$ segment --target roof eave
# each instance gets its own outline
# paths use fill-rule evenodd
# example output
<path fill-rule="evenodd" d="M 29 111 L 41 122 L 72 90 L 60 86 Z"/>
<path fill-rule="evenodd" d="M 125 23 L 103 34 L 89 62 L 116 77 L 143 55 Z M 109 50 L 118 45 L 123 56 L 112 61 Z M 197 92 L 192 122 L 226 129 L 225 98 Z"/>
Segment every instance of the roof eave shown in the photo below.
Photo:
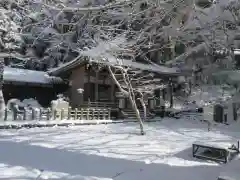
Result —
<path fill-rule="evenodd" d="M 54 76 L 59 76 L 61 74 L 65 73 L 65 72 L 75 68 L 78 66 L 80 66 L 88 62 L 86 61 L 88 60 L 81 60 L 81 62 L 78 58 L 78 60 L 71 63 L 66 66 L 64 66 L 57 68 L 47 71 L 48 74 Z"/>

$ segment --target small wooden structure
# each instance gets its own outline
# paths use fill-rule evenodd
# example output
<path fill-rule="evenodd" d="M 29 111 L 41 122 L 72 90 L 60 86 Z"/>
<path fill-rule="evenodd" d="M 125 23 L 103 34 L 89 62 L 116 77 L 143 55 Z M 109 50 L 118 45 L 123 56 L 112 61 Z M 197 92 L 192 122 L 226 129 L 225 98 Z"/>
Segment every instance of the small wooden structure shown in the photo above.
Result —
<path fill-rule="evenodd" d="M 239 142 L 238 140 L 237 145 L 232 144 L 230 147 L 223 147 L 218 145 L 214 145 L 198 143 L 194 143 L 192 146 L 192 151 L 193 157 L 197 157 L 195 158 L 210 160 L 222 163 L 226 163 L 230 161 L 233 157 L 234 156 L 239 153 Z"/>
<path fill-rule="evenodd" d="M 65 92 L 67 90 L 68 86 L 65 81 L 61 78 L 59 77 L 49 76 L 46 72 L 38 71 L 23 69 L 7 67 L 5 67 L 3 77 L 4 80 L 3 91 L 5 103 L 11 99 L 17 99 L 22 100 L 32 98 L 36 99 L 43 107 L 48 107 L 50 104 L 51 100 L 55 99 L 57 95 L 57 94 Z"/>

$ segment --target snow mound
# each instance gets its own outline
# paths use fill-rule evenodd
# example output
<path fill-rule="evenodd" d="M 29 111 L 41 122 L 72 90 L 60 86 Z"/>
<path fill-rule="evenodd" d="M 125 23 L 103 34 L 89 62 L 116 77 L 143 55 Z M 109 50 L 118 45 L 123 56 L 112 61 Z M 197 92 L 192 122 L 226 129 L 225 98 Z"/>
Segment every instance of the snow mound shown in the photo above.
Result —
<path fill-rule="evenodd" d="M 7 107 L 8 109 L 12 109 L 12 106 L 15 104 L 19 106 L 20 107 L 27 107 L 38 108 L 42 108 L 42 107 L 38 102 L 38 101 L 32 98 L 26 99 L 25 99 L 22 101 L 18 99 L 12 98 L 14 99 L 10 99 L 7 103 Z"/>
<path fill-rule="evenodd" d="M 38 103 L 38 101 L 32 98 L 28 99 L 25 99 L 21 102 L 27 106 L 38 108 L 39 108 L 43 107 Z"/>

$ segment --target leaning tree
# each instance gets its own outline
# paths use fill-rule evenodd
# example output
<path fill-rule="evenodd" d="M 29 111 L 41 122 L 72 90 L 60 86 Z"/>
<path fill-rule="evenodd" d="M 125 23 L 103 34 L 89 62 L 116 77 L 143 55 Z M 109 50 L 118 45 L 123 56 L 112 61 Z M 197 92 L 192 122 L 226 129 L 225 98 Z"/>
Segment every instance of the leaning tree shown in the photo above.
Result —
<path fill-rule="evenodd" d="M 117 86 L 119 90 L 123 95 L 125 97 L 126 97 L 131 106 L 131 107 L 135 114 L 140 126 L 140 131 L 141 135 L 145 135 L 143 123 L 146 120 L 147 116 L 147 110 L 146 103 L 147 105 L 146 99 L 149 97 L 153 97 L 154 95 L 155 90 L 160 89 L 164 86 L 164 83 L 162 79 L 156 78 L 155 77 L 154 73 L 145 72 L 141 70 L 137 70 L 130 67 L 130 69 L 128 64 L 121 64 L 121 59 L 118 63 L 113 66 L 107 65 L 108 70 L 111 76 L 113 81 Z M 139 111 L 140 109 L 139 108 L 143 109 L 144 116 L 142 118 Z M 137 106 L 138 100 L 141 105 L 140 108 L 138 105 Z"/>
<path fill-rule="evenodd" d="M 146 120 L 146 115 L 147 111 L 145 97 L 153 96 L 155 90 L 163 87 L 164 83 L 162 79 L 155 77 L 155 73 L 149 73 L 149 67 L 145 70 L 140 70 L 130 64 L 133 63 L 134 65 L 134 60 L 129 58 L 130 59 L 122 59 L 121 52 L 125 51 L 127 46 L 126 39 L 123 34 L 117 37 L 113 37 L 111 41 L 103 41 L 99 42 L 99 45 L 93 48 L 86 50 L 80 52 L 81 56 L 89 57 L 89 62 L 97 63 L 100 68 L 102 67 L 107 69 L 110 75 L 113 82 L 117 85 L 118 89 L 122 94 L 127 99 L 130 104 L 132 109 L 135 114 L 140 126 L 140 131 L 143 136 L 145 134 L 143 124 L 143 119 Z M 142 118 L 139 111 L 138 100 L 144 112 L 144 116 L 142 120 Z M 156 68 L 164 68 L 155 64 Z M 165 67 L 168 71 L 170 68 Z"/>

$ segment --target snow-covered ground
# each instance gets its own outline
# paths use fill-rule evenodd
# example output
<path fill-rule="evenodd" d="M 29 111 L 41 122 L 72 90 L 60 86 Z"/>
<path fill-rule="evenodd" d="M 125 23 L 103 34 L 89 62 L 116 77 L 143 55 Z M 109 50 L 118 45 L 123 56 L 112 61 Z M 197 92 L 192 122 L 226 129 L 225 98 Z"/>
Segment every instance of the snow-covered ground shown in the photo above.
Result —
<path fill-rule="evenodd" d="M 235 89 L 228 87 L 230 88 L 223 90 L 225 89 L 221 86 L 214 85 L 201 85 L 203 86 L 193 88 L 192 93 L 188 98 L 188 101 L 194 101 L 200 106 L 204 106 L 218 102 L 226 101 L 232 98 L 232 94 L 234 94 L 236 90 L 233 90 Z"/>
<path fill-rule="evenodd" d="M 44 128 L 38 128 L 14 130 L 0 130 L 0 170 L 1 178 L 6 179 L 36 179 L 40 175 L 39 179 L 55 179 L 98 180 L 154 180 L 158 179 L 175 180 L 212 180 L 216 179 L 222 170 L 222 166 L 212 162 L 203 161 L 192 158 L 191 151 L 192 143 L 196 141 L 201 141 L 222 145 L 226 143 L 236 143 L 240 136 L 239 130 L 240 125 L 236 124 L 229 126 L 220 125 L 212 127 L 212 131 L 208 132 L 206 124 L 198 121 L 165 119 L 163 121 L 145 124 L 146 136 L 138 136 L 139 131 L 138 124 L 133 123 L 84 126 Z"/>
<path fill-rule="evenodd" d="M 225 102 L 231 99 L 236 90 L 232 88 L 225 88 L 224 90 L 223 86 L 215 85 L 203 85 L 196 87 L 192 88 L 192 91 L 190 95 L 186 97 L 176 97 L 176 99 L 174 99 L 174 104 L 173 108 L 176 110 L 187 110 L 193 109 L 199 107 L 207 106 L 213 104 L 215 104 L 221 102 Z M 194 102 L 195 104 L 192 103 Z"/>

